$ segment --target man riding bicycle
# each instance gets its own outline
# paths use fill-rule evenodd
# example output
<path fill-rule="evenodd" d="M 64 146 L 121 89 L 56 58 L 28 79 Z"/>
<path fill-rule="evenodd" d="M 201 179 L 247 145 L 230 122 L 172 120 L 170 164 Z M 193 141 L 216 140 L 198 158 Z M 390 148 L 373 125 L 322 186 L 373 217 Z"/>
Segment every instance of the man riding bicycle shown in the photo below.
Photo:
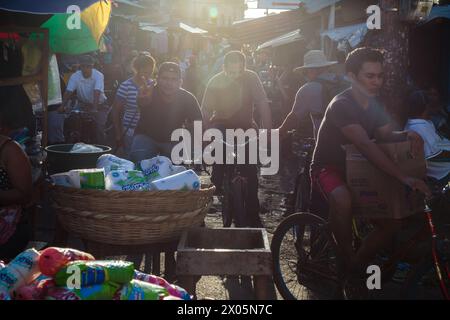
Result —
<path fill-rule="evenodd" d="M 329 201 L 330 211 L 329 219 L 332 231 L 337 242 L 342 271 L 347 275 L 361 272 L 363 267 L 373 259 L 378 252 L 388 244 L 399 229 L 400 225 L 400 220 L 377 220 L 374 231 L 366 238 L 357 252 L 353 252 L 352 241 L 352 203 L 351 194 L 345 179 L 345 158 L 344 145 L 353 144 L 372 164 L 412 189 L 421 191 L 426 194 L 430 193 L 424 181 L 402 174 L 398 166 L 391 161 L 373 141 L 374 137 L 378 142 L 392 142 L 408 140 L 412 140 L 413 152 L 419 153 L 423 146 L 423 141 L 417 133 L 410 131 L 394 132 L 389 118 L 376 98 L 380 92 L 383 82 L 383 54 L 379 50 L 365 47 L 356 49 L 348 55 L 345 64 L 347 75 L 352 83 L 352 87 L 335 97 L 328 106 L 320 128 L 311 166 L 312 189 L 319 192 Z"/>
<path fill-rule="evenodd" d="M 92 57 L 88 56 L 82 56 L 79 62 L 80 66 L 80 70 L 71 75 L 63 99 L 59 112 L 64 112 L 71 109 L 68 106 L 70 100 L 76 91 L 77 103 L 74 108 L 93 114 L 95 118 L 97 135 L 97 142 L 102 142 L 104 123 L 105 125 L 108 108 L 103 106 L 107 99 L 104 93 L 104 77 L 101 72 L 94 68 L 94 61 Z"/>
<path fill-rule="evenodd" d="M 255 72 L 246 69 L 246 59 L 245 55 L 238 51 L 230 51 L 225 57 L 223 71 L 212 78 L 207 86 L 202 104 L 202 109 L 205 128 L 232 129 L 241 129 L 245 130 L 256 127 L 253 118 L 254 109 L 259 113 L 262 123 L 263 129 L 271 129 L 272 124 L 271 113 L 269 106 L 267 97 L 262 84 L 258 76 Z M 247 223 L 249 227 L 262 227 L 259 215 L 260 209 L 258 197 L 258 188 L 257 165 L 247 163 L 239 166 L 239 171 L 247 180 L 248 190 L 245 201 L 247 205 Z M 224 165 L 217 164 L 213 166 L 213 171 L 211 179 L 218 189 L 222 187 L 225 170 Z M 249 158 L 248 153 L 246 158 L 247 162 Z"/>

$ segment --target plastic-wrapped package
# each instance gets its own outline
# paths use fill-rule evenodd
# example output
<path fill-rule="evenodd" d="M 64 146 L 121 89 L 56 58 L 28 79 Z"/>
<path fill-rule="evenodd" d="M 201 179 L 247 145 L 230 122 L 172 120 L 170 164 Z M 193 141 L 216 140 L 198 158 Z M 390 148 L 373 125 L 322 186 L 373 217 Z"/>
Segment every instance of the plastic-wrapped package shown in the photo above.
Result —
<path fill-rule="evenodd" d="M 110 154 L 104 154 L 98 158 L 96 166 L 98 167 L 96 168 L 104 168 L 105 172 L 106 176 L 107 175 L 112 171 L 122 170 L 125 171 L 130 171 L 135 169 L 135 167 L 134 163 L 128 160 L 120 158 L 114 155 Z"/>
<path fill-rule="evenodd" d="M 76 143 L 72 148 L 70 152 L 71 153 L 90 153 L 101 152 L 104 150 L 100 148 L 95 146 L 83 143 Z"/>
<path fill-rule="evenodd" d="M 151 159 L 143 160 L 139 163 L 142 171 L 149 182 L 167 177 L 173 174 L 173 166 L 171 161 L 169 158 L 162 156 L 158 156 Z"/>
<path fill-rule="evenodd" d="M 34 280 L 39 274 L 38 261 L 40 256 L 39 252 L 34 249 L 29 249 L 16 256 L 10 263 L 0 270 L 0 291 L 7 293 L 10 295 L 18 288 L 27 284 Z"/>
<path fill-rule="evenodd" d="M 162 300 L 164 297 L 169 296 L 167 289 L 157 285 L 137 280 L 133 280 L 122 287 L 121 291 L 118 291 L 114 299 L 117 300 Z"/>
<path fill-rule="evenodd" d="M 151 182 L 151 186 L 156 190 L 200 190 L 200 180 L 197 174 L 192 170 L 188 170 L 174 175 L 168 176 L 168 177 Z"/>
<path fill-rule="evenodd" d="M 79 289 L 69 289 L 66 287 L 57 287 L 49 288 L 48 292 L 45 298 L 47 300 L 112 300 L 117 293 L 120 288 L 119 284 L 111 283 L 108 282 L 103 284 L 86 287 Z"/>
<path fill-rule="evenodd" d="M 162 278 L 157 276 L 143 273 L 137 270 L 135 270 L 134 275 L 134 279 L 153 284 L 163 287 L 167 290 L 170 295 L 179 298 L 183 300 L 191 300 L 191 296 L 187 293 L 187 291 L 180 287 L 175 285 L 170 284 L 169 282 Z"/>
<path fill-rule="evenodd" d="M 106 190 L 129 191 L 145 191 L 150 190 L 150 184 L 149 184 L 141 171 L 130 171 L 118 170 L 116 171 L 111 171 L 106 177 L 105 182 L 106 186 Z"/>
<path fill-rule="evenodd" d="M 69 278 L 76 273 L 74 272 L 69 272 L 69 269 L 79 268 L 80 282 L 81 288 L 105 283 L 106 282 L 112 282 L 120 284 L 124 284 L 129 282 L 133 279 L 134 273 L 134 262 L 118 261 L 110 261 L 78 261 L 70 262 L 57 273 L 55 277 L 55 281 L 58 286 L 67 286 Z"/>
<path fill-rule="evenodd" d="M 50 247 L 42 251 L 38 262 L 41 273 L 48 276 L 53 276 L 62 268 L 72 261 L 81 260 L 96 260 L 91 254 L 83 252 L 78 250 L 67 248 Z"/>

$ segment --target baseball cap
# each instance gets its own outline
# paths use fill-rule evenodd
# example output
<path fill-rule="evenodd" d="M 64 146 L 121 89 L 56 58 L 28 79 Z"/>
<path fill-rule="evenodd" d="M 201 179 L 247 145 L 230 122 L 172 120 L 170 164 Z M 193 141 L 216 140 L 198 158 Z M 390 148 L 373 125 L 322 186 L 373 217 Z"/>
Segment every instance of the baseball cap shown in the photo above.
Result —
<path fill-rule="evenodd" d="M 181 76 L 181 71 L 180 67 L 177 63 L 171 62 L 165 62 L 161 64 L 159 68 L 159 74 L 161 74 L 164 72 L 172 72 L 176 73 L 180 78 Z"/>

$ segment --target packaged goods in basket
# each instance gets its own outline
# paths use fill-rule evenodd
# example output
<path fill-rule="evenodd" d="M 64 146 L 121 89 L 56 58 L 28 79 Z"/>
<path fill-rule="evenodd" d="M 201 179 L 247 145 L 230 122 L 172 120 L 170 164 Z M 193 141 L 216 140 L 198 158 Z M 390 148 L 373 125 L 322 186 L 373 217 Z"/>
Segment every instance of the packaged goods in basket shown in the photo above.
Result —
<path fill-rule="evenodd" d="M 137 270 L 135 270 L 134 275 L 134 279 L 153 284 L 160 286 L 165 288 L 171 296 L 184 300 L 191 300 L 191 298 L 187 291 L 182 288 L 175 285 L 172 285 L 164 279 L 160 277 L 153 275 L 143 273 Z"/>
<path fill-rule="evenodd" d="M 112 300 L 115 295 L 120 288 L 121 285 L 110 282 L 108 282 L 103 284 L 86 287 L 79 289 L 70 289 L 66 287 L 57 287 L 49 288 L 48 292 L 45 298 L 47 300 Z"/>
<path fill-rule="evenodd" d="M 69 263 L 58 272 L 55 277 L 55 281 L 58 286 L 63 286 L 67 284 L 67 282 L 75 272 L 68 272 L 78 267 L 80 278 L 80 287 L 86 287 L 101 284 L 108 282 L 114 282 L 120 284 L 124 284 L 129 282 L 133 279 L 134 271 L 134 265 L 132 262 L 120 261 L 75 261 Z"/>
<path fill-rule="evenodd" d="M 110 172 L 106 177 L 105 182 L 105 186 L 106 190 L 129 191 L 145 191 L 150 190 L 150 185 L 144 175 L 141 171 L 132 170 L 130 171 L 119 170 Z"/>
<path fill-rule="evenodd" d="M 164 297 L 169 296 L 167 289 L 157 285 L 137 280 L 132 280 L 132 281 L 122 287 L 122 288 L 117 294 L 114 299 L 117 300 L 162 300 Z"/>
<path fill-rule="evenodd" d="M 156 190 L 200 190 L 200 180 L 197 174 L 192 170 L 188 170 L 162 179 L 151 182 L 152 188 Z"/>
<path fill-rule="evenodd" d="M 105 172 L 103 168 L 101 169 L 81 169 L 68 171 L 73 185 L 77 188 L 85 189 L 89 189 L 104 190 L 105 188 Z"/>
<path fill-rule="evenodd" d="M 101 152 L 104 150 L 100 148 L 95 146 L 83 143 L 76 143 L 72 148 L 70 152 L 71 153 L 90 153 Z"/>
<path fill-rule="evenodd" d="M 35 279 L 39 275 L 38 260 L 40 255 L 39 252 L 34 249 L 29 249 L 16 256 L 10 263 L 0 270 L 0 292 L 6 293 L 11 296 L 17 289 L 29 283 Z"/>
<path fill-rule="evenodd" d="M 56 174 L 51 175 L 52 182 L 56 185 L 58 186 L 71 187 L 76 187 L 74 188 L 78 187 L 73 183 L 71 175 L 67 172 L 66 173 L 62 173 Z"/>
<path fill-rule="evenodd" d="M 136 169 L 134 163 L 128 160 L 120 158 L 114 155 L 110 154 L 104 154 L 98 158 L 96 166 L 98 167 L 96 168 L 103 168 L 105 171 L 105 175 L 107 175 L 112 171 L 123 170 L 128 171 Z"/>
<path fill-rule="evenodd" d="M 158 156 L 151 159 L 141 161 L 140 164 L 141 169 L 148 181 L 152 181 L 167 177 L 173 174 L 173 166 L 171 161 L 169 158 L 162 156 Z"/>
<path fill-rule="evenodd" d="M 40 272 L 45 275 L 50 276 L 54 276 L 59 270 L 65 266 L 70 262 L 78 260 L 95 260 L 93 256 L 88 253 L 83 252 L 78 250 L 66 248 L 51 247 L 42 251 L 38 263 Z"/>
<path fill-rule="evenodd" d="M 29 284 L 19 288 L 14 292 L 13 296 L 15 300 L 42 300 L 46 295 L 49 289 L 50 288 L 55 287 L 55 283 L 52 278 L 41 274 L 33 281 Z"/>

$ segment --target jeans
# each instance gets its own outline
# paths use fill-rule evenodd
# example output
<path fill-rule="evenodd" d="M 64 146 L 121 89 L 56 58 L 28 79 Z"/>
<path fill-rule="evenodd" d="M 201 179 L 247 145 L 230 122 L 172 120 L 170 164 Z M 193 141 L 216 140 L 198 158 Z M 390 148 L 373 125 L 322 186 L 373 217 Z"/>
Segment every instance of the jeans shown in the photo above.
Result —
<path fill-rule="evenodd" d="M 138 134 L 134 136 L 133 141 L 131 147 L 130 156 L 130 160 L 137 163 L 143 160 L 149 159 L 159 155 L 165 156 L 171 159 L 171 154 L 173 146 L 173 143 L 161 143 L 156 141 L 145 135 Z"/>

